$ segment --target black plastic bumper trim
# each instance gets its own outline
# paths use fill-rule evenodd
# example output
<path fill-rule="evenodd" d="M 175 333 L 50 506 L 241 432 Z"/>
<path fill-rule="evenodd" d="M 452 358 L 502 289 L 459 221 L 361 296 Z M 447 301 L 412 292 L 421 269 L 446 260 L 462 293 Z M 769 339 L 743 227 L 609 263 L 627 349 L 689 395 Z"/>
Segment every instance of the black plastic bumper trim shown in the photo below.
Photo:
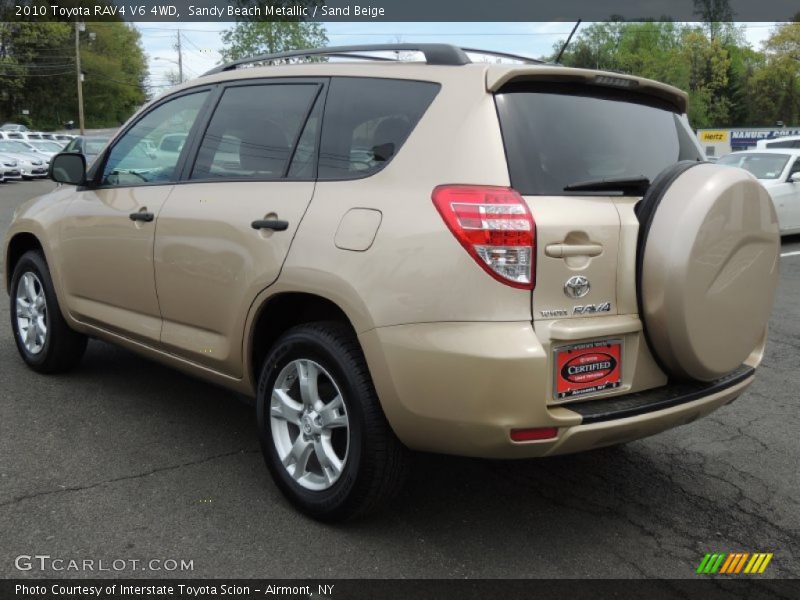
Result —
<path fill-rule="evenodd" d="M 661 387 L 614 397 L 560 405 L 583 416 L 582 425 L 625 418 L 661 410 L 697 400 L 707 396 L 721 392 L 746 380 L 754 374 L 755 369 L 742 364 L 739 368 L 725 376 L 712 382 L 685 382 L 671 384 Z"/>

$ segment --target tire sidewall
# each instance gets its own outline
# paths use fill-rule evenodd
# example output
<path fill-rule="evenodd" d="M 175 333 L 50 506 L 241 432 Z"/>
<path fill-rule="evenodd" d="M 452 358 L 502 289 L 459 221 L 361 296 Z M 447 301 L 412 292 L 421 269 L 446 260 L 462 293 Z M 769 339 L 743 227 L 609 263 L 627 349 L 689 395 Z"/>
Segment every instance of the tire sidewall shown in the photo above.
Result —
<path fill-rule="evenodd" d="M 365 440 L 364 413 L 360 399 L 362 392 L 352 372 L 353 367 L 347 354 L 337 347 L 336 342 L 311 330 L 289 331 L 276 345 L 266 359 L 259 380 L 256 404 L 259 440 L 267 466 L 280 489 L 305 512 L 316 518 L 336 518 L 345 510 L 360 482 L 359 474 L 363 460 Z M 281 370 L 292 361 L 299 359 L 310 359 L 323 367 L 334 380 L 342 395 L 349 422 L 349 435 L 348 456 L 342 473 L 337 481 L 328 489 L 317 491 L 307 490 L 295 482 L 282 464 L 273 441 L 270 420 L 270 403 L 273 386 Z"/>
<path fill-rule="evenodd" d="M 10 293 L 10 311 L 12 332 L 18 349 L 24 361 L 32 367 L 40 367 L 44 366 L 52 352 L 53 340 L 55 333 L 54 321 L 59 310 L 52 281 L 46 264 L 40 254 L 29 251 L 18 262 L 13 272 Z M 17 321 L 16 308 L 16 300 L 17 292 L 22 276 L 29 272 L 35 274 L 43 286 L 47 313 L 47 333 L 45 343 L 41 351 L 35 355 L 29 352 L 20 338 Z"/>

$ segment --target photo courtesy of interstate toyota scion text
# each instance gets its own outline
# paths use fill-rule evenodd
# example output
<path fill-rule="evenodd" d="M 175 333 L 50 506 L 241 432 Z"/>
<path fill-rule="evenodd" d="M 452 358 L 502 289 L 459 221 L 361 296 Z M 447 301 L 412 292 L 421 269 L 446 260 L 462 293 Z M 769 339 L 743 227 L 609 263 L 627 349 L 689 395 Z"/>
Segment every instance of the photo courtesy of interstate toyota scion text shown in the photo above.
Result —
<path fill-rule="evenodd" d="M 255 399 L 260 446 L 276 485 L 296 508 L 320 520 L 341 522 L 380 507 L 401 488 L 414 451 L 503 459 L 543 457 L 618 445 L 692 422 L 735 400 L 752 383 L 763 354 L 778 279 L 779 229 L 773 202 L 759 180 L 744 169 L 708 163 L 687 121 L 687 94 L 649 79 L 516 58 L 517 63 L 472 62 L 478 51 L 442 44 L 390 44 L 304 50 L 237 60 L 173 89 L 139 110 L 88 166 L 83 152 L 64 152 L 52 158 L 49 175 L 63 186 L 18 208 L 5 240 L 6 280 L 14 339 L 23 361 L 40 374 L 76 369 L 90 337 L 102 339 Z M 301 57 L 340 58 L 345 54 L 362 60 L 297 62 Z M 400 59 L 369 60 L 378 50 Z"/>

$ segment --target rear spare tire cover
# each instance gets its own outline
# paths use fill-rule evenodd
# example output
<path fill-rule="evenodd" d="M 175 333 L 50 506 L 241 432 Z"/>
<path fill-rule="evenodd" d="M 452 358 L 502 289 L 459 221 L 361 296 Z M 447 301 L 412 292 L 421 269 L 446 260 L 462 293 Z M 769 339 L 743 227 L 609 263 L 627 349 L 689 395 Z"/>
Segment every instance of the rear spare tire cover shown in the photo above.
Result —
<path fill-rule="evenodd" d="M 657 178 L 637 209 L 640 225 L 637 271 L 638 297 L 648 343 L 664 369 L 673 377 L 706 381 L 717 379 L 741 365 L 763 338 L 773 304 L 777 284 L 780 241 L 777 218 L 771 198 L 761 184 L 745 170 L 705 163 L 684 163 L 672 166 Z"/>

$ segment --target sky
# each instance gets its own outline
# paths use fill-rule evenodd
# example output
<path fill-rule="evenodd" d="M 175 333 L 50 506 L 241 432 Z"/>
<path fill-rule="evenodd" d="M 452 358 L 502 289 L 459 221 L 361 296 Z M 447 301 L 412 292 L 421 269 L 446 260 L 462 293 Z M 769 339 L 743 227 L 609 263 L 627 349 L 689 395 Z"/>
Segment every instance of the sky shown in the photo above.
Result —
<path fill-rule="evenodd" d="M 536 57 L 550 53 L 555 42 L 566 39 L 574 24 L 566 22 L 536 23 L 366 23 L 344 22 L 340 23 L 324 23 L 330 45 L 343 45 L 399 42 L 444 42 L 458 45 Z M 220 63 L 221 33 L 235 24 L 230 22 L 213 22 L 169 23 L 148 22 L 135 24 L 141 33 L 143 45 L 149 61 L 150 75 L 149 83 L 156 94 L 167 89 L 167 73 L 177 70 L 177 53 L 174 46 L 179 28 L 182 36 L 184 76 L 187 80 L 196 77 Z M 745 29 L 746 40 L 758 50 L 776 23 L 740 23 Z"/>

